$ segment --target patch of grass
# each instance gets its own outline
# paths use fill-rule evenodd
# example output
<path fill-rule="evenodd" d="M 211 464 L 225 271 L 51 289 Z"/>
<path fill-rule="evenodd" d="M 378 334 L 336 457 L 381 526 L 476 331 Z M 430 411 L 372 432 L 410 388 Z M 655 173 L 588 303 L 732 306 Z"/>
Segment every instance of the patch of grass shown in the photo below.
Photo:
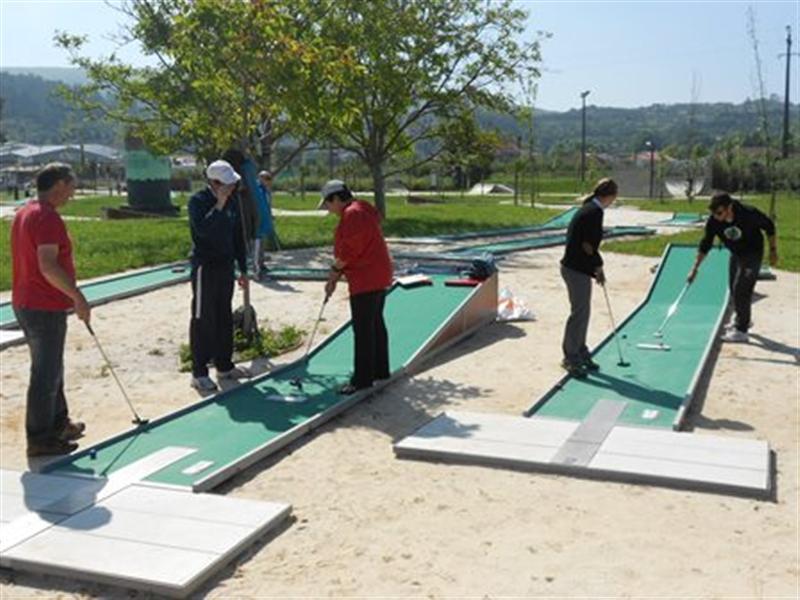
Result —
<path fill-rule="evenodd" d="M 103 213 L 102 208 L 107 207 L 117 208 L 128 203 L 127 195 L 117 196 L 99 195 L 97 196 L 77 196 L 73 198 L 59 211 L 63 216 L 103 218 Z M 180 215 L 186 216 L 186 206 L 189 198 L 188 194 L 180 193 L 174 196 L 171 200 L 173 205 L 180 207 Z"/>
<path fill-rule="evenodd" d="M 703 233 L 699 230 L 663 236 L 655 236 L 629 241 L 614 241 L 603 245 L 603 251 L 654 257 L 661 256 L 666 246 L 671 243 L 697 245 Z M 776 268 L 793 272 L 800 272 L 800 233 L 796 230 L 790 234 L 779 236 L 778 245 L 779 262 Z M 765 265 L 767 256 L 765 251 Z"/>
<path fill-rule="evenodd" d="M 777 268 L 793 272 L 800 272 L 800 196 L 784 193 L 778 195 L 776 205 L 779 264 Z M 698 244 L 702 236 L 702 229 L 698 229 L 665 236 L 653 236 L 640 240 L 611 242 L 603 246 L 604 250 L 621 253 L 648 256 L 660 256 L 668 243 Z M 644 210 L 657 210 L 667 212 L 706 212 L 707 201 L 671 200 L 663 204 L 656 201 L 643 200 L 634 203 Z M 745 197 L 745 203 L 754 205 L 767 214 L 769 206 L 769 195 L 764 195 Z"/>
<path fill-rule="evenodd" d="M 71 221 L 66 224 L 74 245 L 74 257 L 78 278 L 83 279 L 149 266 L 186 259 L 191 248 L 189 226 L 186 220 L 164 218 L 97 221 Z M 551 210 L 522 206 L 500 205 L 488 203 L 408 205 L 400 198 L 390 198 L 388 202 L 388 217 L 383 226 L 385 234 L 392 237 L 425 236 L 502 227 L 516 227 L 540 223 L 558 214 Z M 276 216 L 276 225 L 283 247 L 288 249 L 332 245 L 336 219 L 332 215 L 324 218 Z M 1 221 L 0 227 L 0 289 L 9 289 L 11 284 L 11 259 L 9 249 L 10 221 Z M 97 208 L 105 202 L 102 196 L 95 200 Z"/>
<path fill-rule="evenodd" d="M 305 331 L 290 325 L 277 330 L 268 327 L 260 328 L 261 336 L 250 341 L 239 331 L 234 331 L 234 351 L 233 362 L 240 362 L 255 359 L 261 357 L 275 357 L 295 349 L 301 345 Z M 189 372 L 192 368 L 191 350 L 189 344 L 181 344 L 179 350 L 180 372 Z"/>
<path fill-rule="evenodd" d="M 161 219 L 110 221 L 77 221 L 66 223 L 73 244 L 74 258 L 79 279 L 85 279 L 126 270 L 185 259 L 190 249 L 188 225 L 185 221 Z M 11 282 L 11 260 L 9 248 L 10 222 L 4 220 L 0 225 L 0 240 L 3 250 L 0 254 L 0 289 L 9 289 Z"/>

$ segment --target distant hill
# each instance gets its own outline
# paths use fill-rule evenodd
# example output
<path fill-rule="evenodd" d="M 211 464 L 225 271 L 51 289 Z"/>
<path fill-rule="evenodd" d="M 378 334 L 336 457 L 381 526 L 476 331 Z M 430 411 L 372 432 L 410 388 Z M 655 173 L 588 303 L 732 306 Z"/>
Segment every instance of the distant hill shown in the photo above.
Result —
<path fill-rule="evenodd" d="M 67 67 L 3 67 L 0 72 L 15 75 L 33 75 L 48 81 L 53 81 L 67 84 L 68 85 L 82 85 L 88 81 L 85 73 L 82 69 Z"/>
<path fill-rule="evenodd" d="M 690 112 L 693 108 L 688 104 L 661 105 L 633 108 L 587 107 L 587 143 L 591 150 L 616 154 L 626 154 L 642 150 L 646 140 L 653 141 L 658 149 L 672 144 L 686 145 L 692 133 L 693 142 L 711 146 L 716 140 L 738 133 L 744 138 L 745 144 L 757 144 L 756 133 L 759 127 L 757 102 L 748 101 L 740 104 L 723 103 L 699 104 L 695 106 L 694 128 L 690 131 Z M 35 143 L 76 142 L 79 133 L 83 141 L 113 145 L 121 139 L 120 131 L 112 125 L 89 119 L 66 104 L 55 92 L 60 82 L 72 85 L 84 83 L 87 78 L 82 70 L 73 68 L 32 68 L 18 67 L 0 69 L 0 95 L 4 100 L 1 129 L 7 139 Z M 546 152 L 558 147 L 573 148 L 580 144 L 581 111 L 575 109 L 563 112 L 538 110 L 535 115 L 535 134 L 537 151 Z M 480 110 L 477 117 L 481 127 L 498 130 L 511 140 L 521 135 L 526 145 L 524 129 L 512 116 Z M 773 136 L 778 137 L 781 133 L 783 106 L 779 99 L 773 98 L 767 103 Z M 795 130 L 800 122 L 800 104 L 791 106 L 791 121 Z M 795 140 L 800 138 L 800 131 L 796 131 Z"/>
<path fill-rule="evenodd" d="M 4 138 L 8 140 L 35 144 L 64 143 L 98 143 L 108 145 L 115 145 L 121 139 L 116 127 L 87 117 L 85 113 L 74 108 L 57 94 L 57 90 L 62 83 L 31 74 L 12 73 L 10 69 L 3 69 L 0 73 L 0 97 L 3 101 L 0 129 Z M 54 76 L 60 73 L 69 73 L 74 81 L 78 81 L 79 69 L 39 69 Z"/>
<path fill-rule="evenodd" d="M 725 103 L 697 104 L 694 108 L 694 127 L 690 128 L 690 104 L 658 105 L 636 108 L 618 108 L 587 106 L 587 146 L 597 151 L 615 154 L 627 154 L 643 150 L 645 141 L 652 141 L 657 148 L 673 145 L 685 146 L 691 140 L 709 147 L 718 140 L 739 133 L 745 145 L 758 145 L 756 134 L 760 126 L 757 102 L 749 101 L 739 104 Z M 534 135 L 537 150 L 546 152 L 558 145 L 568 148 L 581 144 L 581 110 L 574 109 L 566 112 L 537 112 L 534 117 Z M 500 130 L 507 135 L 526 137 L 526 133 L 512 117 L 500 114 L 481 112 L 477 118 L 482 127 Z M 767 102 L 771 133 L 776 139 L 782 133 L 783 102 L 773 98 Z M 797 140 L 800 118 L 800 105 L 795 104 L 790 107 L 790 120 Z"/>

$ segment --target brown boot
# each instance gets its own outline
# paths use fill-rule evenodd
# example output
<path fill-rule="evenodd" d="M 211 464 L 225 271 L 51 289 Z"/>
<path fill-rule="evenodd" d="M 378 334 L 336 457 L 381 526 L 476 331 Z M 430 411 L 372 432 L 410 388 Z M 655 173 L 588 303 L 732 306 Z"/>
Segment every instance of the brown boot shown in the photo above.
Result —
<path fill-rule="evenodd" d="M 59 439 L 66 441 L 72 441 L 83 437 L 86 427 L 85 423 L 78 421 L 74 421 L 68 420 L 66 424 L 59 435 Z"/>
<path fill-rule="evenodd" d="M 27 449 L 27 456 L 32 457 L 48 455 L 58 455 L 69 454 L 78 448 L 78 444 L 74 442 L 60 439 L 55 439 L 38 442 L 29 442 Z"/>

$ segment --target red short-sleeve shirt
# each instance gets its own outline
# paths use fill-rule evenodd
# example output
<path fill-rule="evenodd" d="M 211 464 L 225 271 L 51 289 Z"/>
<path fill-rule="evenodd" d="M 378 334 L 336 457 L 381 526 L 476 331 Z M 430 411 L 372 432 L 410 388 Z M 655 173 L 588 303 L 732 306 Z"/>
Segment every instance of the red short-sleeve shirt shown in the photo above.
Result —
<path fill-rule="evenodd" d="M 42 245 L 58 245 L 57 263 L 75 281 L 75 270 L 72 255 L 72 245 L 63 221 L 57 211 L 48 203 L 35 200 L 30 202 L 18 211 L 14 219 L 11 232 L 12 274 L 12 306 L 37 310 L 61 311 L 73 308 L 73 301 L 45 279 L 39 268 L 38 247 Z"/>
<path fill-rule="evenodd" d="M 380 214 L 371 204 L 355 199 L 345 208 L 335 233 L 334 256 L 345 263 L 344 273 L 347 279 L 350 294 L 354 295 L 389 288 L 393 278 L 391 259 L 382 231 L 380 221 Z"/>

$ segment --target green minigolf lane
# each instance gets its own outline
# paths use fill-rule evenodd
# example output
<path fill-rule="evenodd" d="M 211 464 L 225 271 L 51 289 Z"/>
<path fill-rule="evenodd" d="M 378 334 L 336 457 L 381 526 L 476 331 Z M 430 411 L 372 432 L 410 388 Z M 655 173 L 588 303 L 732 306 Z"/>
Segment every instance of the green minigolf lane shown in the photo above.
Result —
<path fill-rule="evenodd" d="M 653 336 L 665 318 L 667 309 L 676 299 L 684 285 L 697 251 L 695 246 L 671 246 L 662 261 L 662 265 L 647 300 L 620 326 L 619 333 L 623 356 L 630 366 L 620 367 L 616 343 L 609 337 L 594 351 L 593 358 L 602 368 L 584 380 L 567 378 L 561 387 L 552 388 L 532 411 L 532 415 L 577 420 L 583 420 L 599 399 L 624 401 L 628 403 L 619 421 L 630 425 L 671 428 L 685 397 L 693 392 L 693 380 L 726 307 L 728 295 L 728 250 L 715 250 L 709 253 L 695 281 L 689 288 L 676 312 L 664 329 L 663 342 L 672 348 L 668 351 L 637 349 L 639 343 L 657 343 L 659 339 Z M 612 282 L 610 289 L 612 308 L 614 300 Z M 602 294 L 602 290 L 594 286 L 593 294 Z M 604 315 L 593 314 L 593 319 L 608 318 Z"/>
<path fill-rule="evenodd" d="M 529 226 L 513 228 L 500 228 L 475 231 L 455 234 L 448 234 L 437 236 L 437 239 L 445 241 L 452 241 L 484 237 L 489 237 L 509 235 L 555 229 L 567 228 L 571 220 L 579 207 L 572 207 L 567 210 L 541 224 Z"/>
<path fill-rule="evenodd" d="M 543 235 L 531 238 L 511 240 L 451 250 L 455 254 L 476 254 L 489 253 L 500 255 L 518 251 L 562 245 L 566 243 L 566 233 Z M 652 229 L 641 227 L 626 227 L 611 227 L 604 231 L 603 238 L 605 239 L 630 235 L 648 235 L 653 233 Z"/>
<path fill-rule="evenodd" d="M 398 252 L 393 254 L 395 258 L 412 259 L 429 259 L 468 260 L 484 254 L 489 253 L 499 256 L 515 252 L 556 246 L 566 244 L 566 233 L 552 233 L 533 237 L 502 241 L 486 244 L 463 246 L 452 249 L 445 253 L 419 252 Z M 632 226 L 618 226 L 605 229 L 603 236 L 604 239 L 627 236 L 652 235 L 654 230 L 646 227 Z"/>
<path fill-rule="evenodd" d="M 140 292 L 171 284 L 189 280 L 190 270 L 188 264 L 172 264 L 142 271 L 109 278 L 101 281 L 84 284 L 79 286 L 90 305 L 96 305 L 117 297 L 133 295 Z M 3 328 L 16 325 L 16 319 L 10 302 L 0 304 L 0 328 Z"/>
<path fill-rule="evenodd" d="M 94 447 L 97 456 L 92 460 L 88 449 L 52 466 L 49 470 L 61 473 L 107 474 L 166 446 L 183 446 L 198 448 L 196 452 L 151 476 L 148 480 L 162 483 L 189 486 L 226 465 L 234 462 L 296 426 L 347 399 L 336 392 L 348 380 L 352 369 L 353 351 L 352 328 L 348 325 L 333 334 L 311 354 L 309 363 L 298 362 L 279 372 L 267 374 L 226 392 L 150 423 L 140 431 L 132 431 Z M 431 275 L 434 285 L 405 289 L 396 286 L 387 297 L 385 317 L 389 333 L 391 371 L 395 372 L 402 368 L 460 305 L 466 301 L 475 288 L 448 287 L 443 284 L 449 276 Z M 302 377 L 304 394 L 309 398 L 303 402 L 281 402 L 268 399 L 269 395 L 298 393 L 289 383 L 293 377 Z M 195 475 L 181 472 L 199 461 L 213 461 L 213 465 Z"/>
<path fill-rule="evenodd" d="M 705 215 L 698 213 L 691 213 L 675 212 L 670 219 L 661 221 L 657 224 L 664 225 L 689 225 L 701 222 L 705 220 Z"/>

